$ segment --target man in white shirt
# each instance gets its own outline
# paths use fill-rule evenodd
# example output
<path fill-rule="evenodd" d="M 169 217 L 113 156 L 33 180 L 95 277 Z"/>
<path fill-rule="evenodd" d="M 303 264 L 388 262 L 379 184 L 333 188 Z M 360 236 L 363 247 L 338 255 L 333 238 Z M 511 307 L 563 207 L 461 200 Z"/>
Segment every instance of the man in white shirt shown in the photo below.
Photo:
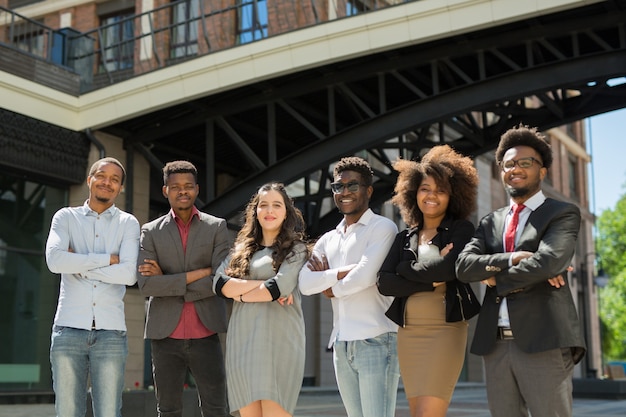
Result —
<path fill-rule="evenodd" d="M 335 373 L 342 401 L 350 417 L 394 417 L 399 375 L 397 356 L 397 326 L 384 315 L 393 299 L 379 294 L 376 286 L 377 274 L 387 254 L 398 231 L 396 226 L 391 220 L 373 213 L 368 204 L 373 191 L 373 173 L 367 161 L 357 157 L 342 158 L 334 169 L 334 181 L 331 185 L 336 206 L 344 217 L 335 229 L 326 233 L 316 242 L 311 259 L 300 272 L 299 285 L 301 292 L 306 295 L 322 293 L 332 301 L 334 327 L 328 345 L 333 348 Z"/>
<path fill-rule="evenodd" d="M 125 365 L 128 351 L 123 300 L 127 286 L 136 283 L 135 270 L 139 248 L 139 223 L 134 216 L 118 209 L 114 204 L 124 184 L 125 170 L 118 160 L 108 157 L 96 161 L 90 169 L 86 182 L 89 188 L 89 197 L 83 206 L 61 208 L 53 217 L 46 247 L 46 261 L 51 272 L 61 274 L 61 284 L 58 303 L 52 331 L 50 354 L 57 417 L 85 417 L 88 381 L 91 380 L 91 392 L 94 415 L 100 417 L 120 417 Z"/>

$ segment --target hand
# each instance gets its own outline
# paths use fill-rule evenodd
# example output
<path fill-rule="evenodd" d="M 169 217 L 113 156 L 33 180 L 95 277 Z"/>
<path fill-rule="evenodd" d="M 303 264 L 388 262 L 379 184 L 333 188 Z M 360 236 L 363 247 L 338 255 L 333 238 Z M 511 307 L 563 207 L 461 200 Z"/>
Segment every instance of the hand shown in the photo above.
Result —
<path fill-rule="evenodd" d="M 565 286 L 565 281 L 562 275 L 556 275 L 558 276 L 548 279 L 548 283 L 552 286 L 556 288 L 560 288 L 564 286 Z"/>
<path fill-rule="evenodd" d="M 351 270 L 352 268 L 346 270 L 340 271 L 337 272 L 337 280 L 341 280 L 346 277 Z"/>
<path fill-rule="evenodd" d="M 138 271 L 140 272 L 142 276 L 147 276 L 164 275 L 158 263 L 154 260 L 149 259 L 145 259 L 143 264 L 138 267 Z"/>
<path fill-rule="evenodd" d="M 327 259 L 325 255 L 321 255 L 320 259 L 314 255 L 312 255 L 308 262 L 307 267 L 312 271 L 323 271 L 329 269 L 329 265 Z"/>
<path fill-rule="evenodd" d="M 323 295 L 327 297 L 325 298 L 333 298 L 334 296 L 334 294 L 332 290 L 332 287 L 330 287 L 322 292 Z"/>
<path fill-rule="evenodd" d="M 432 284 L 434 288 L 435 286 L 435 288 L 439 286 L 443 285 L 447 282 L 443 281 L 445 282 L 433 282 Z"/>
<path fill-rule="evenodd" d="M 120 255 L 111 254 L 110 257 L 110 265 L 119 264 L 120 261 L 119 256 Z"/>
<path fill-rule="evenodd" d="M 293 303 L 293 298 L 294 300 L 293 294 L 288 295 L 290 296 L 285 297 L 281 297 L 277 299 L 278 303 L 283 306 L 288 305 L 292 305 Z"/>
<path fill-rule="evenodd" d="M 515 251 L 517 252 L 513 252 L 512 259 L 512 263 L 513 265 L 517 265 L 521 260 L 531 257 L 533 254 L 533 252 L 525 251 Z"/>
<path fill-rule="evenodd" d="M 453 243 L 452 242 L 448 244 L 440 251 L 440 256 L 444 257 L 446 255 L 450 252 L 453 247 Z"/>
<path fill-rule="evenodd" d="M 496 280 L 494 276 L 493 276 L 481 281 L 481 283 L 487 285 L 488 287 L 492 287 L 496 286 Z"/>

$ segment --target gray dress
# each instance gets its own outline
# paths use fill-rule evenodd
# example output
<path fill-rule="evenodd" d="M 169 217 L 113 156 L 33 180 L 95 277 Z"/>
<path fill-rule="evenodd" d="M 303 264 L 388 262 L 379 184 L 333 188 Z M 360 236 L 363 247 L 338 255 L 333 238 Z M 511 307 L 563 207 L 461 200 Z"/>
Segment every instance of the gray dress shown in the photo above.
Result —
<path fill-rule="evenodd" d="M 227 333 L 225 360 L 229 404 L 232 415 L 239 416 L 239 409 L 255 401 L 262 400 L 271 400 L 279 404 L 290 414 L 294 413 L 304 373 L 305 355 L 305 328 L 301 304 L 301 295 L 297 286 L 299 271 L 307 260 L 305 246 L 300 243 L 281 265 L 277 274 L 272 267 L 271 249 L 266 248 L 253 254 L 250 266 L 250 276 L 245 279 L 264 281 L 270 279 L 275 279 L 283 297 L 293 293 L 294 301 L 292 305 L 280 305 L 277 301 L 271 302 L 248 303 L 234 302 Z M 230 260 L 230 256 L 224 261 L 215 274 L 216 280 L 225 275 L 224 271 Z"/>

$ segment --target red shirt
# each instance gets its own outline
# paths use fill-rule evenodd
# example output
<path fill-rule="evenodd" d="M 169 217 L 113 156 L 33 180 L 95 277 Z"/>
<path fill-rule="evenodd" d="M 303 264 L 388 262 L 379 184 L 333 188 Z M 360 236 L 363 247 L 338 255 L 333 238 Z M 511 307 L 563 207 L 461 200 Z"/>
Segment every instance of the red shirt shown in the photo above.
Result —
<path fill-rule="evenodd" d="M 179 322 L 170 337 L 176 339 L 197 339 L 210 336 L 216 333 L 205 327 L 199 317 L 195 308 L 194 302 L 185 302 L 183 308 Z M 199 218 L 199 213 L 195 205 L 192 209 L 192 213 L 188 223 L 185 224 L 181 218 L 177 216 L 171 208 L 170 213 L 174 219 L 178 228 L 181 239 L 184 253 L 186 252 L 187 242 L 191 225 L 194 217 Z"/>

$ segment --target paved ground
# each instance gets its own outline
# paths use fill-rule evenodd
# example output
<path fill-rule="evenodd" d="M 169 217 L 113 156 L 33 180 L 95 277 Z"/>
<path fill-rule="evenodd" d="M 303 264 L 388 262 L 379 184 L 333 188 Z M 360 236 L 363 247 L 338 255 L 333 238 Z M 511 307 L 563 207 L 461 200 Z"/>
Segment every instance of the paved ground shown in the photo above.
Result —
<path fill-rule="evenodd" d="M 346 415 L 337 392 L 331 389 L 317 388 L 304 388 L 299 399 L 295 417 L 310 417 L 314 416 L 345 417 Z M 457 386 L 447 417 L 489 417 L 484 386 L 479 384 L 461 383 Z M 581 399 L 575 398 L 574 403 L 574 417 L 626 417 L 626 400 L 615 400 Z M 0 405 L 0 417 L 55 417 L 53 404 L 17 404 L 15 405 Z M 398 399 L 396 417 L 409 417 L 408 405 L 404 395 L 400 393 Z"/>

